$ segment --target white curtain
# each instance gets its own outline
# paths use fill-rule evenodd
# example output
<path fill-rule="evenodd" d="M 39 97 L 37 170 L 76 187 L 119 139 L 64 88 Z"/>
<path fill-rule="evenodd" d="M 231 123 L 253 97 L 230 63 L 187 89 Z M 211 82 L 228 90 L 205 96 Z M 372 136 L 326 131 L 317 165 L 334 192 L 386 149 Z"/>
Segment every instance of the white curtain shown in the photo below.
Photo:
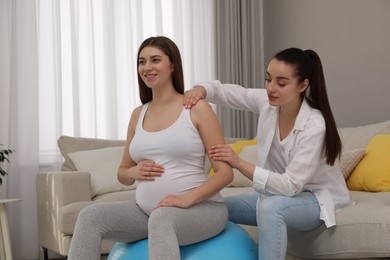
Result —
<path fill-rule="evenodd" d="M 56 140 L 61 135 L 119 139 L 125 138 L 129 118 L 132 110 L 140 104 L 137 79 L 136 58 L 138 47 L 143 40 L 150 36 L 163 35 L 173 39 L 179 47 L 183 58 L 186 88 L 190 87 L 195 81 L 214 78 L 213 47 L 213 29 L 211 25 L 213 21 L 213 6 L 211 1 L 181 0 L 139 0 L 135 1 L 121 0 L 108 0 L 62 1 L 40 0 L 38 21 L 39 35 L 39 49 L 40 123 L 40 138 L 41 162 L 47 164 L 59 161 Z"/>
<path fill-rule="evenodd" d="M 194 82 L 215 79 L 214 60 L 213 1 L 204 0 L 38 0 L 0 0 L 0 143 L 17 151 L 12 157 L 8 175 L 0 187 L 1 197 L 19 197 L 23 201 L 9 205 L 10 228 L 15 259 L 37 259 L 39 255 L 39 246 L 37 240 L 36 198 L 35 179 L 39 171 L 59 169 L 62 159 L 58 151 L 56 141 L 60 135 L 65 135 L 115 139 L 125 139 L 130 112 L 139 104 L 136 64 L 136 55 L 139 44 L 147 37 L 161 35 L 169 37 L 176 42 L 181 51 L 184 68 L 186 89 L 190 88 Z"/>

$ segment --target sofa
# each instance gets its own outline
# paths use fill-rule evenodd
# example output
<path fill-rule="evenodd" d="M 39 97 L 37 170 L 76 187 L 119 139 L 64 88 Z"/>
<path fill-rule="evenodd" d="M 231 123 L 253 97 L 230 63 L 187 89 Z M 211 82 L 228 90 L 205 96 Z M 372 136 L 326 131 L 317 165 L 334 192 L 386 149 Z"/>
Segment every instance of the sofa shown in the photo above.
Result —
<path fill-rule="evenodd" d="M 363 259 L 390 258 L 390 121 L 356 127 L 338 128 L 343 145 L 343 154 L 337 162 L 341 168 L 354 203 L 336 214 L 337 226 L 326 229 L 324 225 L 310 232 L 298 232 L 290 229 L 288 240 L 288 255 L 286 259 Z M 48 259 L 48 252 L 54 252 L 61 255 L 67 256 L 78 213 L 82 208 L 93 203 L 122 201 L 133 199 L 135 195 L 136 183 L 130 187 L 121 185 L 116 178 L 116 173 L 123 150 L 124 141 L 62 136 L 58 140 L 58 146 L 64 160 L 60 171 L 39 173 L 36 180 L 37 192 L 39 243 L 44 248 L 45 259 Z M 253 163 L 257 162 L 255 147 L 256 140 L 244 140 L 232 138 L 225 139 L 240 156 Z M 234 170 L 234 181 L 222 190 L 221 194 L 225 196 L 253 192 L 252 182 Z M 241 226 L 258 244 L 257 227 L 241 225 Z M 102 241 L 102 253 L 108 253 L 115 242 L 111 241 Z M 205 170 L 210 172 L 210 163 L 206 159 Z"/>

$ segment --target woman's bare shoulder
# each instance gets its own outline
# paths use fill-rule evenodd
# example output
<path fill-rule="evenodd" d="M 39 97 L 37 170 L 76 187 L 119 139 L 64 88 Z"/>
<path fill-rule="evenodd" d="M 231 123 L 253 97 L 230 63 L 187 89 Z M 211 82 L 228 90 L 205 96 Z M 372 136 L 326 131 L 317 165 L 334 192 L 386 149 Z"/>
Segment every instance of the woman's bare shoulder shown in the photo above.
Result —
<path fill-rule="evenodd" d="M 141 105 L 137 107 L 132 111 L 132 117 L 136 117 L 138 118 L 142 110 L 143 106 L 144 105 Z"/>
<path fill-rule="evenodd" d="M 213 112 L 211 105 L 205 100 L 201 99 L 196 103 L 196 105 L 191 108 L 192 111 L 196 113 L 203 113 L 208 112 L 206 113 Z"/>
<path fill-rule="evenodd" d="M 135 127 L 136 122 L 137 123 L 141 113 L 143 106 L 143 105 L 136 107 L 132 112 L 131 117 L 129 123 L 129 127 Z"/>
<path fill-rule="evenodd" d="M 217 121 L 218 120 L 211 106 L 207 101 L 203 100 L 199 100 L 196 105 L 191 108 L 191 116 L 193 123 L 197 126 L 203 125 L 207 124 L 214 125 Z"/>

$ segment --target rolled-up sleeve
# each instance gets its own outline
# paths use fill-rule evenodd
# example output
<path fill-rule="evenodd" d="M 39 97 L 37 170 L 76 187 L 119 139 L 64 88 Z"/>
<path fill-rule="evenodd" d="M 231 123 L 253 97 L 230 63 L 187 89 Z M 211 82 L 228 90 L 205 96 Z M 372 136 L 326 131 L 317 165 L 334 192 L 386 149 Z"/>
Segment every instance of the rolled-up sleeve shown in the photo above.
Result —
<path fill-rule="evenodd" d="M 253 187 L 255 191 L 263 194 L 266 188 L 266 184 L 269 176 L 270 171 L 260 167 L 256 166 L 255 169 L 253 177 Z"/>

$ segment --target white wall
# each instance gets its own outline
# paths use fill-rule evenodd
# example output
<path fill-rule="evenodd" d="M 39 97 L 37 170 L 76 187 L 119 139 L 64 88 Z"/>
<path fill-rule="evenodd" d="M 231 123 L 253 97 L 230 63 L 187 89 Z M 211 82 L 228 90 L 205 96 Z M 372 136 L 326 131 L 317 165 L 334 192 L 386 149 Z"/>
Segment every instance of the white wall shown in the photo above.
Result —
<path fill-rule="evenodd" d="M 329 97 L 338 126 L 356 126 L 390 120 L 390 0 L 333 0 L 329 1 L 317 0 L 263 0 L 264 28 L 264 46 L 265 68 L 267 67 L 269 60 L 277 51 L 290 47 L 296 47 L 315 50 L 320 56 L 323 62 Z"/>
<path fill-rule="evenodd" d="M 8 65 L 10 62 L 10 42 L 8 41 L 8 37 L 4 37 L 9 33 L 8 27 L 9 28 L 7 9 L 7 2 L 3 1 L 0 1 L 0 117 L 1 121 L 0 126 L 0 144 L 4 145 L 0 149 L 9 148 L 8 138 L 9 132 L 7 127 L 6 127 L 9 123 L 10 117 L 9 119 L 10 89 L 10 75 Z M 3 183 L 0 187 L 0 198 L 5 198 L 7 189 L 7 178 L 2 177 Z M 4 163 L 2 166 L 8 173 L 8 165 Z"/>

